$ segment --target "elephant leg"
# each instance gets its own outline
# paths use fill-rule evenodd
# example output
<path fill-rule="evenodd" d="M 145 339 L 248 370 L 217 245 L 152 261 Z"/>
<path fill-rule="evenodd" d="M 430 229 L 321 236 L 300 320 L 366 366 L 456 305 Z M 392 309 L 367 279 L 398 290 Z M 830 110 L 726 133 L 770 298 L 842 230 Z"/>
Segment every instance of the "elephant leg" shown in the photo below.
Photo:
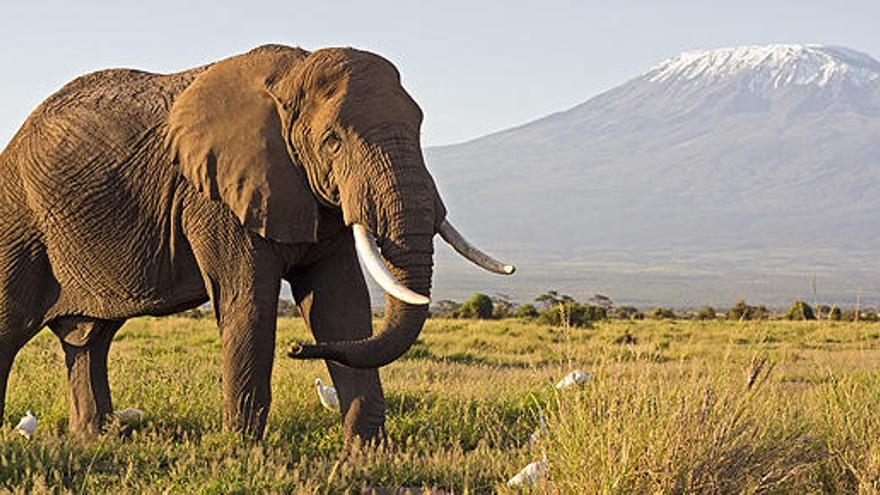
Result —
<path fill-rule="evenodd" d="M 0 426 L 3 426 L 3 421 L 5 409 L 5 400 L 8 380 L 12 365 L 13 358 L 7 357 L 4 353 L 0 355 Z"/>
<path fill-rule="evenodd" d="M 184 218 L 184 227 L 213 306 L 221 337 L 223 361 L 224 429 L 240 432 L 245 439 L 259 439 L 263 435 L 271 401 L 270 382 L 275 350 L 277 306 L 284 264 L 275 244 L 245 230 L 227 208 L 212 202 L 199 206 L 204 209 Z"/>
<path fill-rule="evenodd" d="M 259 439 L 263 435 L 271 401 L 270 381 L 274 357 L 277 307 L 282 273 L 281 262 L 264 241 L 241 239 L 246 249 L 234 244 L 194 243 L 195 250 L 214 308 L 221 336 L 223 363 L 224 429 L 241 432 L 245 439 Z M 228 235 L 234 240 L 240 235 L 237 231 Z"/>
<path fill-rule="evenodd" d="M 107 363 L 109 350 L 113 337 L 124 322 L 89 318 L 69 317 L 52 321 L 49 325 L 61 340 L 68 372 L 70 400 L 69 428 L 72 433 L 83 436 L 93 436 L 100 433 L 107 419 L 113 412 L 108 376 Z"/>
<path fill-rule="evenodd" d="M 306 322 L 318 342 L 364 339 L 372 335 L 372 324 L 369 294 L 355 251 L 352 235 L 347 231 L 341 234 L 328 254 L 316 262 L 295 270 L 289 276 L 294 295 Z M 325 362 L 338 393 L 346 443 L 351 443 L 356 438 L 365 443 L 374 443 L 384 440 L 385 434 L 384 430 L 386 406 L 378 369 L 353 369 L 331 361 Z"/>
<path fill-rule="evenodd" d="M 259 439 L 263 435 L 271 401 L 270 379 L 274 356 L 278 293 L 280 289 L 280 275 L 273 284 L 260 283 L 260 288 L 253 288 L 222 307 L 219 314 L 223 359 L 224 428 L 240 432 L 246 438 Z"/>
<path fill-rule="evenodd" d="M 7 244 L 8 237 L 2 237 L 0 241 L 0 425 L 3 424 L 8 381 L 14 360 L 20 349 L 40 331 L 48 302 L 57 296 L 57 285 L 53 284 L 51 273 L 47 260 L 39 247 L 32 245 Z M 0 218 L 8 218 L 8 212 L 0 212 Z"/>

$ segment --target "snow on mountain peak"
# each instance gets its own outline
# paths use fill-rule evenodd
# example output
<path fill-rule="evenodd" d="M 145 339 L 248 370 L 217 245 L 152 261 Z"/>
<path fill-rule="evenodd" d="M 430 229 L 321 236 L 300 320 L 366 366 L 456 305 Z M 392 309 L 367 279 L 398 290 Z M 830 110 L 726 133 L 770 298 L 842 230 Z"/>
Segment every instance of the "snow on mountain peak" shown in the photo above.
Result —
<path fill-rule="evenodd" d="M 792 85 L 813 85 L 824 86 L 834 83 L 846 82 L 858 86 L 863 86 L 880 80 L 880 63 L 868 55 L 848 48 L 808 44 L 775 44 L 773 45 L 745 46 L 686 52 L 656 65 L 643 75 L 644 79 L 653 82 L 681 82 L 693 85 L 706 86 L 740 77 L 747 77 L 749 86 L 755 89 L 769 90 Z"/>

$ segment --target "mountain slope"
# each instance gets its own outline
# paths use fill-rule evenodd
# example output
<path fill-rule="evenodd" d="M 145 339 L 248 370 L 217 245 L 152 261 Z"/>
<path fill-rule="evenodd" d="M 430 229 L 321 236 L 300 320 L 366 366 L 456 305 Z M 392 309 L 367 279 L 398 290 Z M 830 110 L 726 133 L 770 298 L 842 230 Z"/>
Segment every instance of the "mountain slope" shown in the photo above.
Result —
<path fill-rule="evenodd" d="M 851 298 L 859 288 L 871 296 L 878 292 L 880 275 L 875 253 L 880 244 L 880 89 L 880 62 L 851 49 L 810 45 L 772 45 L 689 52 L 663 62 L 630 81 L 569 110 L 514 128 L 458 145 L 426 149 L 426 157 L 455 220 L 471 236 L 500 253 L 511 253 L 526 269 L 522 282 L 504 282 L 505 289 L 522 297 L 542 289 L 526 285 L 563 286 L 576 293 L 602 289 L 628 300 L 672 303 L 701 302 L 739 296 L 779 303 L 805 287 L 804 278 L 815 272 L 830 298 Z M 452 277 L 438 282 L 438 289 L 455 285 Z M 656 281 L 657 289 L 644 289 Z"/>

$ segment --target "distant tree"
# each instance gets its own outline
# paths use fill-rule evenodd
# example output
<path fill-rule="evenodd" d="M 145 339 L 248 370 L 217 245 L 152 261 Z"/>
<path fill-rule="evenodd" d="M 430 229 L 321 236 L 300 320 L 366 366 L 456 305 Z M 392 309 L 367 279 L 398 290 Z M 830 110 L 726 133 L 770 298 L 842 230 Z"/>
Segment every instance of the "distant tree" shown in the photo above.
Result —
<path fill-rule="evenodd" d="M 842 318 L 842 312 L 841 308 L 836 305 L 831 308 L 831 309 L 828 314 L 828 318 L 833 321 L 840 321 Z"/>
<path fill-rule="evenodd" d="M 713 320 L 717 318 L 717 315 L 714 309 L 710 306 L 705 306 L 697 311 L 694 316 L 694 319 L 701 320 Z"/>
<path fill-rule="evenodd" d="M 830 319 L 830 314 L 833 307 L 823 304 L 819 304 L 814 308 L 814 312 L 818 320 L 819 319 Z"/>
<path fill-rule="evenodd" d="M 493 304 L 492 300 L 488 295 L 480 293 L 474 293 L 468 300 L 463 303 L 456 313 L 458 317 L 462 318 L 477 319 L 491 319 L 493 315 Z"/>
<path fill-rule="evenodd" d="M 587 327 L 593 322 L 606 319 L 606 310 L 597 306 L 585 305 L 572 301 L 552 306 L 540 313 L 540 321 L 547 324 L 554 325 L 569 325 L 577 327 Z"/>
<path fill-rule="evenodd" d="M 614 305 L 613 301 L 608 297 L 601 294 L 595 294 L 587 300 L 592 306 L 597 306 L 606 310 L 610 310 Z"/>
<path fill-rule="evenodd" d="M 635 307 L 633 306 L 621 306 L 614 309 L 613 316 L 618 319 L 635 320 L 639 320 L 644 319 L 644 314 Z"/>
<path fill-rule="evenodd" d="M 796 300 L 786 313 L 786 318 L 790 320 L 815 320 L 816 317 L 812 307 L 802 300 Z"/>
<path fill-rule="evenodd" d="M 769 319 L 770 315 L 769 309 L 764 305 L 760 305 L 754 308 L 753 315 L 753 319 L 760 320 L 764 320 Z"/>
<path fill-rule="evenodd" d="M 550 290 L 535 298 L 535 301 L 545 309 L 558 305 L 568 303 L 575 302 L 574 299 L 567 295 L 561 294 L 554 290 Z"/>
<path fill-rule="evenodd" d="M 512 316 L 516 318 L 536 318 L 539 316 L 539 312 L 535 306 L 531 304 L 524 304 L 515 307 L 512 312 Z"/>
<path fill-rule="evenodd" d="M 743 300 L 739 300 L 727 311 L 726 318 L 730 320 L 752 320 L 767 319 L 769 316 L 769 311 L 764 305 L 754 306 L 749 305 Z"/>
<path fill-rule="evenodd" d="M 667 308 L 657 307 L 651 312 L 651 316 L 656 319 L 675 319 L 677 314 L 671 309 Z"/>

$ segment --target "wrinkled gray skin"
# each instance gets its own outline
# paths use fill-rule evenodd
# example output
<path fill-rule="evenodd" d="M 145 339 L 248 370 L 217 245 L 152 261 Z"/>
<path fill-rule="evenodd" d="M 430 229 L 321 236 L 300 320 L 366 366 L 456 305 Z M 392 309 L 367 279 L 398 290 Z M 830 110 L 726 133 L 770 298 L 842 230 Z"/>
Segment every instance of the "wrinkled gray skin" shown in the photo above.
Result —
<path fill-rule="evenodd" d="M 217 316 L 223 351 L 224 425 L 249 437 L 262 436 L 270 402 L 270 380 L 275 342 L 277 300 L 282 279 L 288 280 L 317 343 L 301 357 L 324 358 L 338 390 L 346 439 L 374 440 L 382 436 L 385 406 L 377 368 L 398 358 L 416 341 L 428 309 L 388 298 L 384 327 L 373 337 L 367 288 L 356 259 L 350 226 L 359 222 L 374 234 L 391 271 L 408 287 L 428 297 L 432 272 L 433 237 L 446 212 L 422 160 L 419 137 L 422 112 L 401 86 L 396 68 L 377 55 L 351 49 L 304 50 L 271 45 L 203 67 L 166 76 L 131 70 L 106 70 L 75 79 L 36 108 L 0 158 L 0 419 L 11 362 L 22 346 L 46 324 L 62 340 L 71 388 L 70 430 L 87 435 L 98 433 L 112 408 L 107 376 L 107 353 L 114 334 L 130 316 L 170 314 L 211 301 Z"/>

